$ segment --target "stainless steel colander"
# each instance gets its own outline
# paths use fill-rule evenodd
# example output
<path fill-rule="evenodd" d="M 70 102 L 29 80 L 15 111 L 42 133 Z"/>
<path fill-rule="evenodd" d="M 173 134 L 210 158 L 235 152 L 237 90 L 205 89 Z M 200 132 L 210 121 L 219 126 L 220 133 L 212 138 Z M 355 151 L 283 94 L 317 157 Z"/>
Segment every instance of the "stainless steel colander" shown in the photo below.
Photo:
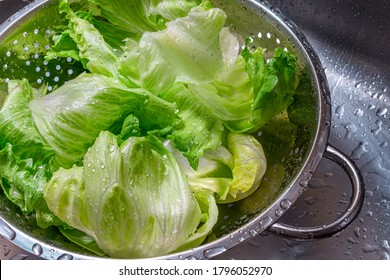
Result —
<path fill-rule="evenodd" d="M 304 104 L 299 104 L 312 118 L 299 128 L 299 138 L 294 147 L 286 147 L 282 140 L 275 138 L 271 146 L 266 147 L 269 168 L 259 189 L 251 196 L 241 201 L 220 206 L 219 220 L 213 231 L 215 239 L 191 250 L 159 257 L 167 259 L 198 259 L 211 258 L 264 231 L 285 235 L 296 238 L 315 238 L 331 235 L 345 228 L 357 216 L 363 201 L 363 184 L 359 171 L 351 160 L 334 147 L 327 144 L 331 118 L 330 98 L 327 82 L 320 63 L 312 48 L 296 25 L 267 3 L 251 0 L 245 1 L 234 0 L 230 1 L 212 1 L 215 6 L 223 8 L 228 16 L 227 24 L 244 37 L 251 36 L 253 43 L 272 51 L 277 47 L 281 47 L 295 54 L 305 76 L 303 87 L 307 97 Z M 47 62 L 44 57 L 51 44 L 50 36 L 54 27 L 60 23 L 61 19 L 57 12 L 57 1 L 38 0 L 25 7 L 0 26 L 0 77 L 5 79 L 26 78 L 34 85 L 49 84 L 49 91 L 78 75 L 81 71 L 78 64 L 70 58 Z M 316 227 L 298 228 L 278 223 L 278 219 L 287 211 L 305 189 L 323 156 L 329 158 L 344 168 L 351 180 L 353 187 L 352 197 L 348 209 L 334 222 Z M 1 193 L 0 198 L 0 233 L 12 242 L 24 249 L 40 257 L 50 259 L 88 259 L 97 257 L 73 244 L 54 232 L 35 228 Z M 262 132 L 259 141 L 268 135 Z"/>

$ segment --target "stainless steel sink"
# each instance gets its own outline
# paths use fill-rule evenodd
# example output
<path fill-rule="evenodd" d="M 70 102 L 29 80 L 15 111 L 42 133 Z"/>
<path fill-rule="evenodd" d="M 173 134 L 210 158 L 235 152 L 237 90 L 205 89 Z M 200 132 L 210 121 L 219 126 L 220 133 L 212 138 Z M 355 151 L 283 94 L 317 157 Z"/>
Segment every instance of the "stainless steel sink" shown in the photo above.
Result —
<path fill-rule="evenodd" d="M 257 237 L 225 254 L 223 258 L 258 259 L 390 259 L 390 147 L 390 47 L 390 24 L 388 15 L 390 11 L 390 2 L 382 0 L 373 1 L 319 0 L 300 0 L 282 1 L 267 1 L 302 29 L 319 56 L 322 63 L 325 68 L 331 91 L 333 115 L 330 142 L 352 158 L 362 171 L 366 187 L 365 202 L 359 217 L 345 230 L 330 238 L 306 242 L 295 241 L 271 235 Z M 299 225 L 318 225 L 339 215 L 344 210 L 350 194 L 350 182 L 339 168 L 332 163 L 324 160 L 321 164 L 307 191 L 302 195 L 291 211 L 281 218 L 282 222 Z"/>
<path fill-rule="evenodd" d="M 327 1 L 313 0 L 271 0 L 267 2 L 281 12 L 301 28 L 316 51 L 325 69 L 331 90 L 333 119 L 329 142 L 351 157 L 362 171 L 366 190 L 364 205 L 357 219 L 346 229 L 332 237 L 318 240 L 298 241 L 267 233 L 258 236 L 218 256 L 219 259 L 390 259 L 390 103 L 390 19 L 390 2 L 384 0 L 364 1 L 331 0 Z M 349 179 L 338 165 L 329 160 L 323 159 L 308 188 L 280 221 L 291 225 L 304 226 L 321 225 L 333 220 L 341 214 L 347 207 L 351 191 Z M 0 0 L 0 22 L 5 21 L 12 13 L 32 1 L 10 0 Z M 1 238 L 3 249 L 0 259 L 17 258 L 15 259 L 36 258 Z"/>

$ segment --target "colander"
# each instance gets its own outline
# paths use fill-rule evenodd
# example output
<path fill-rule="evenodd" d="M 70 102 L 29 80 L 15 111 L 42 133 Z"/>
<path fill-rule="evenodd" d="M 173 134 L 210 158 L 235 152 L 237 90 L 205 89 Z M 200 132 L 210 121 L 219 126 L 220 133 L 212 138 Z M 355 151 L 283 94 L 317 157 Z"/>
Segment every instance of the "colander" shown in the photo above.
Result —
<path fill-rule="evenodd" d="M 228 16 L 227 24 L 243 37 L 251 37 L 254 44 L 272 51 L 278 46 L 295 55 L 303 74 L 300 87 L 305 100 L 293 103 L 297 110 L 306 115 L 306 121 L 299 126 L 297 136 L 294 146 L 288 146 L 282 138 L 262 130 L 255 135 L 264 146 L 268 162 L 268 169 L 258 190 L 250 196 L 238 202 L 219 206 L 219 220 L 213 231 L 214 239 L 190 250 L 157 257 L 163 259 L 208 259 L 216 256 L 252 237 L 265 231 L 287 236 L 291 238 L 308 239 L 319 238 L 333 235 L 348 226 L 358 214 L 363 202 L 364 187 L 360 172 L 352 161 L 336 148 L 327 143 L 331 122 L 331 113 L 330 96 L 326 78 L 317 56 L 304 36 L 295 24 L 266 2 L 250 0 L 233 0 L 229 1 L 212 1 L 215 6 L 223 9 Z M 82 71 L 78 64 L 70 58 L 46 62 L 44 57 L 51 45 L 50 36 L 55 26 L 62 22 L 57 10 L 58 1 L 38 0 L 28 5 L 10 18 L 0 26 L 0 77 L 4 79 L 14 79 L 27 78 L 33 86 L 47 84 L 49 91 L 75 77 Z M 352 187 L 352 196 L 348 207 L 336 221 L 315 227 L 296 227 L 279 223 L 278 219 L 291 207 L 305 189 L 323 157 L 333 160 L 343 168 L 350 178 Z M 46 259 L 94 259 L 98 257 L 70 242 L 55 231 L 37 228 L 0 192 L 0 234 L 15 244 L 33 254 Z M 270 125 L 279 126 L 281 134 L 285 127 L 279 125 L 275 119 Z"/>

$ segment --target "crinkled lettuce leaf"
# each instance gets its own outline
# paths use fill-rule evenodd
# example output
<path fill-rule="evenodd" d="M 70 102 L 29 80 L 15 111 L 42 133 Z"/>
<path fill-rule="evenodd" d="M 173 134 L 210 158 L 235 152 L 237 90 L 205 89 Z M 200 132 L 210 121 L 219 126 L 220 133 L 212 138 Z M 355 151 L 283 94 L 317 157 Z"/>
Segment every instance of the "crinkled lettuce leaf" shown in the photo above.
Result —
<path fill-rule="evenodd" d="M 178 115 L 184 125 L 177 129 L 175 129 L 169 137 L 174 143 L 176 148 L 183 152 L 194 169 L 197 169 L 199 159 L 207 149 L 214 150 L 221 144 L 223 132 L 224 130 L 222 122 L 201 102 L 182 84 L 176 84 L 165 92 L 160 95 L 161 98 L 169 102 L 175 103 L 178 109 Z"/>
<path fill-rule="evenodd" d="M 208 83 L 199 83 L 189 84 L 189 89 L 207 106 L 214 109 L 214 113 L 223 121 L 225 126 L 232 132 L 241 133 L 253 133 L 259 129 L 280 113 L 286 110 L 294 99 L 297 77 L 297 68 L 295 56 L 281 49 L 275 49 L 274 56 L 267 60 L 263 49 L 257 48 L 251 51 L 247 45 L 232 65 L 219 74 L 216 79 Z"/>
<path fill-rule="evenodd" d="M 192 193 L 185 176 L 177 162 L 170 152 L 165 148 L 161 141 L 152 135 L 145 137 L 130 137 L 120 145 L 116 136 L 109 132 L 102 132 L 84 158 L 82 167 L 74 167 L 66 170 L 62 169 L 55 172 L 50 182 L 45 186 L 45 197 L 50 209 L 59 217 L 71 226 L 84 232 L 94 238 L 99 247 L 111 256 L 123 258 L 149 257 L 166 254 L 189 243 L 193 244 L 202 242 L 216 221 L 217 208 L 212 197 L 199 193 L 199 200 Z M 198 201 L 202 202 L 201 208 Z"/>
<path fill-rule="evenodd" d="M 146 32 L 151 31 L 157 31 L 165 28 L 167 22 L 186 15 L 194 7 L 201 5 L 205 7 L 209 6 L 208 1 L 194 0 L 180 0 L 176 1 L 168 0 L 137 0 L 129 1 L 121 0 L 117 1 L 101 0 L 90 0 L 90 2 L 97 4 L 101 10 L 101 15 L 111 23 L 117 26 L 121 27 L 141 36 Z"/>
<path fill-rule="evenodd" d="M 47 165 L 34 162 L 32 158 L 22 159 L 13 152 L 13 147 L 11 144 L 7 143 L 4 149 L 0 150 L 0 185 L 8 199 L 18 206 L 25 215 L 35 215 L 37 224 L 42 228 L 46 228 L 53 225 L 62 225 L 63 223 L 48 208 L 43 196 L 43 189 L 47 182 L 50 175 Z"/>
<path fill-rule="evenodd" d="M 75 59 L 81 61 L 85 68 L 89 70 L 90 72 L 105 75 L 111 77 L 118 77 L 117 68 L 117 55 L 112 47 L 105 41 L 103 36 L 96 28 L 96 27 L 87 20 L 80 17 L 73 11 L 67 1 L 60 1 L 59 8 L 60 13 L 64 13 L 69 22 L 68 27 L 63 33 L 54 37 L 54 45 L 51 50 L 47 53 L 46 58 L 48 59 L 52 59 L 56 57 L 70 57 Z"/>
<path fill-rule="evenodd" d="M 28 106 L 29 102 L 35 98 L 39 98 L 41 94 L 39 91 L 32 88 L 27 80 L 23 79 L 24 80 L 11 80 L 4 84 L 4 100 L 2 106 L 0 106 L 0 149 L 5 147 L 7 143 L 13 144 L 13 153 L 24 158 L 34 158 L 35 161 L 48 161 L 54 153 L 50 146 L 47 145 L 41 137 L 36 127 L 32 117 L 32 113 Z"/>
<path fill-rule="evenodd" d="M 198 169 L 192 168 L 187 159 L 170 143 L 166 144 L 169 148 L 182 167 L 188 179 L 189 184 L 194 191 L 201 190 L 209 190 L 216 194 L 218 203 L 229 203 L 240 200 L 250 195 L 259 188 L 267 167 L 267 162 L 263 148 L 259 141 L 249 134 L 235 133 L 228 133 L 226 137 L 226 147 L 222 145 L 214 150 L 207 150 L 199 160 Z"/>
<path fill-rule="evenodd" d="M 53 168 L 63 167 L 68 168 L 80 162 L 88 149 L 93 143 L 100 132 L 109 129 L 115 122 L 123 120 L 130 114 L 136 115 L 145 131 L 159 131 L 164 135 L 180 122 L 176 115 L 176 109 L 175 105 L 155 96 L 140 88 L 130 90 L 114 79 L 103 75 L 93 74 L 83 74 L 68 82 L 51 93 L 39 98 L 32 100 L 29 104 L 35 124 L 42 137 L 52 148 L 55 152 L 53 160 Z"/>
<path fill-rule="evenodd" d="M 238 42 L 223 47 L 221 46 L 224 36 L 228 36 L 226 32 L 221 32 L 225 29 L 226 15 L 221 9 L 214 9 L 206 10 L 202 8 L 196 8 L 191 10 L 188 16 L 167 23 L 167 28 L 158 32 L 146 32 L 142 37 L 139 43 L 139 52 L 138 67 L 142 86 L 158 94 L 171 87 L 173 83 L 177 82 L 190 83 L 201 83 L 213 81 L 231 59 L 226 56 L 233 55 L 238 56 Z M 235 54 L 231 49 L 237 50 Z"/>

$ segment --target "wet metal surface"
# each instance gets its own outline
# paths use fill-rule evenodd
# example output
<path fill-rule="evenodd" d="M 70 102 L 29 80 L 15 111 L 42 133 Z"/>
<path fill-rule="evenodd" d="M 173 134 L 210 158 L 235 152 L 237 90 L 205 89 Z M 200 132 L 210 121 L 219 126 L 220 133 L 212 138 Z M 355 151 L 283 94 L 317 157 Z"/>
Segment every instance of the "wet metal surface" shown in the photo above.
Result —
<path fill-rule="evenodd" d="M 365 184 L 365 202 L 357 219 L 345 230 L 330 238 L 311 241 L 298 241 L 271 234 L 264 233 L 249 240 L 218 256 L 217 259 L 390 259 L 390 147 L 390 47 L 390 21 L 387 15 L 390 13 L 390 2 L 384 0 L 364 1 L 331 0 L 327 1 L 313 0 L 267 1 L 297 24 L 301 28 L 316 51 L 325 69 L 331 91 L 333 119 L 329 142 L 354 160 L 362 172 Z M 336 219 L 347 206 L 351 193 L 349 178 L 338 165 L 327 159 L 323 159 L 314 177 L 309 183 L 308 188 L 286 214 L 281 217 L 280 222 L 300 226 L 320 225 Z M 1 246 L 0 259 L 20 259 L 37 258 L 19 249 L 1 236 L 0 242 Z M 31 1 L 0 0 L 0 22 Z"/>

